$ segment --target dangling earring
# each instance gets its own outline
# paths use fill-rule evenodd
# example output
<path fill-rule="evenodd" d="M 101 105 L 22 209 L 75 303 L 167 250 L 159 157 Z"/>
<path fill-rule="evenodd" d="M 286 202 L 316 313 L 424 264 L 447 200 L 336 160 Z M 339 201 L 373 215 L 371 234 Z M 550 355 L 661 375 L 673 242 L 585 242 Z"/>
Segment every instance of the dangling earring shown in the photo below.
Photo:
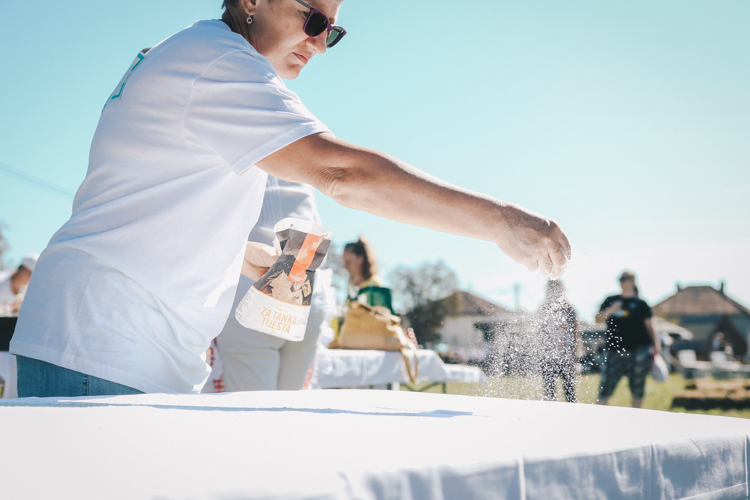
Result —
<path fill-rule="evenodd" d="M 253 20 L 253 19 L 252 15 L 249 15 L 246 20 L 246 21 L 248 25 L 252 24 Z"/>

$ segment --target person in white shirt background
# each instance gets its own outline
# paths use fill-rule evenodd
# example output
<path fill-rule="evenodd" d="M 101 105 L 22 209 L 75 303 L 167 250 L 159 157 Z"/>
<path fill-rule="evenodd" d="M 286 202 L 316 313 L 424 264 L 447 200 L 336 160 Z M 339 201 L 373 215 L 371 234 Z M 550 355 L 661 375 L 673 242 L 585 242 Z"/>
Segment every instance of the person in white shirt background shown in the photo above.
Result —
<path fill-rule="evenodd" d="M 23 295 L 24 295 L 38 259 L 38 254 L 28 254 L 22 260 L 20 264 L 15 270 L 0 272 L 0 304 L 6 308 L 11 309 L 14 303 L 19 302 Z"/>
<path fill-rule="evenodd" d="M 330 285 L 332 270 L 320 269 L 316 271 L 313 297 L 304 338 L 299 342 L 292 342 L 244 327 L 235 319 L 235 309 L 255 281 L 245 276 L 240 277 L 231 311 L 227 321 L 212 347 L 218 351 L 219 364 L 213 364 L 212 379 L 220 375 L 223 380 L 223 389 L 229 392 L 261 390 L 299 390 L 303 388 L 308 371 L 314 360 L 318 339 L 322 331 L 328 329 L 335 312 L 335 292 Z M 272 245 L 275 237 L 273 227 L 279 220 L 290 217 L 311 221 L 321 226 L 312 186 L 280 180 L 269 174 L 267 181 L 263 202 L 258 221 L 249 236 L 249 241 Z M 203 392 L 213 391 L 208 383 Z"/>
<path fill-rule="evenodd" d="M 34 253 L 24 256 L 19 266 L 13 270 L 0 272 L 0 316 L 17 316 L 29 282 L 36 265 L 39 255 Z M 16 357 L 8 352 L 0 352 L 0 376 L 3 382 L 2 398 L 17 398 L 17 368 Z"/>
<path fill-rule="evenodd" d="M 311 185 L 342 205 L 400 222 L 496 243 L 503 252 L 532 271 L 560 276 L 570 255 L 570 244 L 556 222 L 512 204 L 444 182 L 391 156 L 338 139 L 309 111 L 281 79 L 295 79 L 311 59 L 342 40 L 345 30 L 334 25 L 342 2 L 338 0 L 226 0 L 222 20 L 200 21 L 137 55 L 104 107 L 91 146 L 88 173 L 76 195 L 70 220 L 55 234 L 37 263 L 10 347 L 19 357 L 19 396 L 67 396 L 147 392 L 198 393 L 209 375 L 204 354 L 212 339 L 221 331 L 231 310 L 240 272 L 256 280 L 277 258 L 272 247 L 246 241 L 259 215 L 267 173 L 287 181 Z"/>

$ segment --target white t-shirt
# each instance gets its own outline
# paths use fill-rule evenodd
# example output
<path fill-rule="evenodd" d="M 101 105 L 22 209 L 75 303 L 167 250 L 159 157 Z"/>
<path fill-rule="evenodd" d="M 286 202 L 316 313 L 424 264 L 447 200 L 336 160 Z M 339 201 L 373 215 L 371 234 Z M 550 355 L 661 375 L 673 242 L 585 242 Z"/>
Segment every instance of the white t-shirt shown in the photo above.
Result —
<path fill-rule="evenodd" d="M 253 164 L 306 135 L 328 131 L 285 86 L 270 62 L 220 20 L 200 21 L 169 38 L 136 59 L 106 103 L 92 143 L 88 173 L 75 198 L 71 219 L 56 233 L 36 265 L 11 345 L 11 352 L 119 383 L 146 392 L 198 392 L 210 373 L 203 354 L 229 314 L 241 268 L 244 246 L 260 210 L 267 175 Z"/>
<path fill-rule="evenodd" d="M 268 174 L 262 208 L 258 220 L 248 239 L 252 241 L 272 245 L 275 239 L 274 225 L 282 219 L 289 217 L 312 221 L 316 224 L 322 225 L 314 196 L 314 189 L 309 185 L 285 181 Z"/>

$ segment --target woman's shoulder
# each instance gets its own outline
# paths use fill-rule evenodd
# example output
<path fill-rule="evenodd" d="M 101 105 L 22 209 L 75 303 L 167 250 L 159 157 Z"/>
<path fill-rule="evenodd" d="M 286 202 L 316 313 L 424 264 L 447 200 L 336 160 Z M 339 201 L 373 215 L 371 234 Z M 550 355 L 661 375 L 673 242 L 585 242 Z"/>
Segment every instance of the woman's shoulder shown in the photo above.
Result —
<path fill-rule="evenodd" d="M 368 287 L 383 287 L 383 281 L 378 275 L 374 275 L 369 278 L 361 283 L 359 286 L 360 289 Z"/>
<path fill-rule="evenodd" d="M 635 300 L 638 305 L 642 307 L 650 308 L 649 304 L 643 299 L 639 297 L 636 297 Z"/>
<path fill-rule="evenodd" d="M 616 301 L 622 299 L 621 295 L 617 294 L 606 297 L 602 304 L 602 308 L 606 308 L 607 307 Z"/>
<path fill-rule="evenodd" d="M 275 70 L 268 59 L 263 56 L 240 35 L 233 32 L 221 19 L 198 21 L 161 42 L 153 48 L 153 53 L 149 57 L 156 56 L 160 57 L 171 56 L 182 65 L 183 70 L 197 69 L 202 66 L 201 72 L 205 71 L 219 61 L 226 60 L 235 62 L 230 64 L 234 72 L 240 71 L 276 75 Z M 241 60 L 237 65 L 235 59 Z"/>

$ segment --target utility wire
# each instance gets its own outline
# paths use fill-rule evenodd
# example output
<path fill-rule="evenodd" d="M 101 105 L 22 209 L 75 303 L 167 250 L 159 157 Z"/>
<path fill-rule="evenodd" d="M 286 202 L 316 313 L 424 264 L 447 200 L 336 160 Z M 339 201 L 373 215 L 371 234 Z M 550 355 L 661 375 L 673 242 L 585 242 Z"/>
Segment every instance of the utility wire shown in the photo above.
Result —
<path fill-rule="evenodd" d="M 0 171 L 12 175 L 38 187 L 45 189 L 53 193 L 64 196 L 67 198 L 73 198 L 76 194 L 61 187 L 38 178 L 0 162 Z"/>

